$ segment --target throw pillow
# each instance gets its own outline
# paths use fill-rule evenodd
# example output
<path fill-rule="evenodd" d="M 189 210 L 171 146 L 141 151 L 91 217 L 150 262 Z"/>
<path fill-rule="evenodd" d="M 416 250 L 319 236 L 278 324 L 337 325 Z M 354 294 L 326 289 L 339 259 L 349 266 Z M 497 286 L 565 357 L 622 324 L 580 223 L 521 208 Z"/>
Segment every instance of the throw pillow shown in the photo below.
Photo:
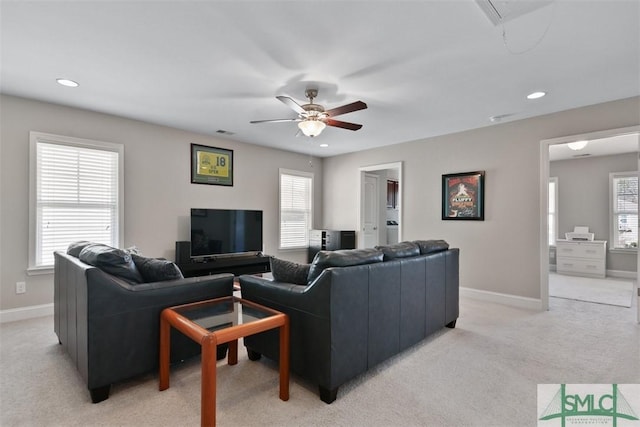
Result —
<path fill-rule="evenodd" d="M 310 264 L 301 264 L 272 257 L 270 261 L 271 270 L 274 280 L 281 282 L 292 283 L 300 285 L 306 285 L 310 268 Z"/>
<path fill-rule="evenodd" d="M 375 248 L 380 251 L 383 252 L 385 261 L 394 259 L 398 258 L 402 258 L 420 255 L 420 250 L 419 246 L 415 243 L 411 242 L 401 242 L 395 244 L 384 246 L 376 246 Z"/>
<path fill-rule="evenodd" d="M 79 258 L 80 252 L 87 246 L 91 244 L 92 244 L 92 242 L 86 241 L 78 241 L 70 244 L 67 249 L 67 254 L 73 256 L 77 258 Z"/>
<path fill-rule="evenodd" d="M 449 244 L 444 240 L 417 240 L 413 242 L 420 248 L 420 254 L 426 254 L 443 251 L 447 250 L 449 248 Z"/>
<path fill-rule="evenodd" d="M 144 280 L 138 271 L 132 259 L 130 254 L 120 249 L 110 247 L 106 245 L 93 243 L 83 248 L 79 255 L 79 259 L 85 263 L 99 268 L 105 272 L 119 277 L 133 283 L 143 283 Z"/>
<path fill-rule="evenodd" d="M 375 249 L 350 249 L 352 250 L 319 251 L 315 256 L 310 268 L 308 279 L 309 284 L 318 277 L 326 268 L 333 267 L 342 267 L 360 265 L 381 262 L 383 259 L 383 253 Z"/>
<path fill-rule="evenodd" d="M 162 281 L 182 279 L 183 275 L 177 265 L 169 260 L 144 257 L 136 254 L 131 254 L 134 263 L 145 282 L 157 282 Z"/>

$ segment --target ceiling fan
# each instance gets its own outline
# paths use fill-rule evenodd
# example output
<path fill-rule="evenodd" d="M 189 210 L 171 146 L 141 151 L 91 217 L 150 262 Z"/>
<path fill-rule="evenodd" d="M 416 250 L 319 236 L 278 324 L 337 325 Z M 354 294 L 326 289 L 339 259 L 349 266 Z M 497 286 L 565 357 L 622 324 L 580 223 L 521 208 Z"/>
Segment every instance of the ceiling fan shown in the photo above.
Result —
<path fill-rule="evenodd" d="M 323 131 L 326 126 L 332 126 L 355 131 L 361 129 L 362 125 L 333 119 L 333 117 L 368 108 L 365 102 L 358 101 L 328 110 L 321 105 L 313 103 L 313 99 L 317 97 L 318 89 L 307 89 L 304 94 L 309 100 L 308 104 L 301 105 L 291 98 L 287 96 L 277 96 L 276 98 L 288 106 L 298 114 L 298 118 L 250 121 L 250 123 L 285 122 L 291 121 L 298 122 L 298 127 L 306 136 L 313 137 L 317 136 Z"/>

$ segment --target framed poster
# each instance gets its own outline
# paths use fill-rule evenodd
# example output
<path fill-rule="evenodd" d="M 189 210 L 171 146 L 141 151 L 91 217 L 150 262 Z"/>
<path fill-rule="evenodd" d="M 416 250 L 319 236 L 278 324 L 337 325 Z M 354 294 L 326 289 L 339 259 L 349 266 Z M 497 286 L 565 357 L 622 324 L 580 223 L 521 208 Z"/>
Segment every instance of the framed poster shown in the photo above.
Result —
<path fill-rule="evenodd" d="M 218 185 L 233 186 L 233 150 L 223 149 L 195 144 L 191 144 L 191 183 Z"/>
<path fill-rule="evenodd" d="M 442 175 L 442 220 L 484 220 L 484 171 L 471 172 Z"/>

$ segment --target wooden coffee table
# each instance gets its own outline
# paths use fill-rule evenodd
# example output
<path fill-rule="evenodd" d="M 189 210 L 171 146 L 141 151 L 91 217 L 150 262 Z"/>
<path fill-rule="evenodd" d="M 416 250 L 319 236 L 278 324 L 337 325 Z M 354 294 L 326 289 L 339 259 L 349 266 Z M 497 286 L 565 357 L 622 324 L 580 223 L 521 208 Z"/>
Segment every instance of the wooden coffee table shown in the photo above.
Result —
<path fill-rule="evenodd" d="M 161 314 L 160 334 L 159 391 L 169 389 L 170 339 L 170 328 L 173 327 L 201 345 L 201 426 L 214 426 L 216 410 L 216 348 L 218 344 L 229 343 L 228 364 L 234 366 L 237 362 L 238 339 L 264 331 L 279 328 L 280 359 L 279 364 L 280 383 L 279 398 L 284 401 L 289 400 L 289 320 L 286 314 L 234 296 L 171 307 L 163 310 Z"/>

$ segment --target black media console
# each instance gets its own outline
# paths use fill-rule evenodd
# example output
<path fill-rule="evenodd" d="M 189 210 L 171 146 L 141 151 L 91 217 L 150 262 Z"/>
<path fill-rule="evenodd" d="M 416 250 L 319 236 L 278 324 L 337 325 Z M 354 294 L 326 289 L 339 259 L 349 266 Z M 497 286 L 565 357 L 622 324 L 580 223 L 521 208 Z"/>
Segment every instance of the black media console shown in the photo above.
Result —
<path fill-rule="evenodd" d="M 204 276 L 222 273 L 231 273 L 237 276 L 244 274 L 256 274 L 270 272 L 270 261 L 271 257 L 267 255 L 250 255 L 246 256 L 222 256 L 200 261 L 180 262 L 176 262 L 184 277 Z"/>

